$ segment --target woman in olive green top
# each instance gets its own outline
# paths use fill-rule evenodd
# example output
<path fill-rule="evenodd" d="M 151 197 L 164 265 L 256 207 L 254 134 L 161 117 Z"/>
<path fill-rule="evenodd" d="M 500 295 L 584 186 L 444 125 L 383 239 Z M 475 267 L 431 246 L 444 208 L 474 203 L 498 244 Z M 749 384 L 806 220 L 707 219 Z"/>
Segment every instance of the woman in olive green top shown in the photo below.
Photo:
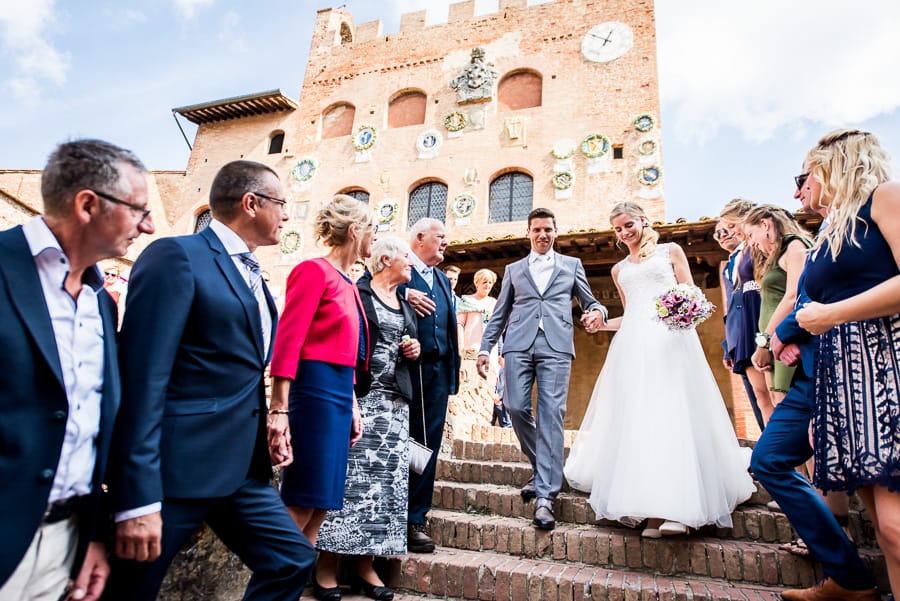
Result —
<path fill-rule="evenodd" d="M 772 394 L 773 405 L 777 405 L 789 389 L 794 369 L 774 360 L 768 342 L 779 324 L 793 309 L 797 294 L 798 281 L 804 266 L 807 252 L 812 243 L 807 234 L 797 223 L 793 215 L 783 208 L 771 205 L 762 205 L 752 210 L 746 217 L 744 223 L 750 242 L 756 250 L 755 261 L 755 276 L 760 285 L 762 298 L 757 342 L 758 348 L 752 359 L 754 366 L 761 371 L 766 372 Z"/>

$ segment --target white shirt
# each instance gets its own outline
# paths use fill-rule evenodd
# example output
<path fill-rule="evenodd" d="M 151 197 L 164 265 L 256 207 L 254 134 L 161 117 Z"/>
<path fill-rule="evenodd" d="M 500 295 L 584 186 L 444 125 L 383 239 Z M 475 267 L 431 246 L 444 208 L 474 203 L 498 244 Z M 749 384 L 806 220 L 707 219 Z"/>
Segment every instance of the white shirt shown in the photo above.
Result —
<path fill-rule="evenodd" d="M 434 282 L 434 267 L 428 266 L 416 255 L 414 253 L 410 253 L 410 257 L 413 262 L 413 266 L 419 274 L 425 281 L 429 288 L 433 288 Z"/>
<path fill-rule="evenodd" d="M 532 277 L 537 287 L 539 293 L 543 294 L 548 285 L 555 266 L 555 253 L 552 249 L 542 255 L 537 253 L 532 250 L 529 256 L 529 269 Z"/>
<path fill-rule="evenodd" d="M 49 503 L 91 493 L 96 455 L 96 439 L 99 432 L 102 391 L 104 380 L 104 336 L 97 295 L 102 291 L 102 279 L 96 274 L 96 288 L 84 283 L 76 300 L 63 287 L 71 268 L 69 261 L 55 237 L 40 215 L 23 225 L 23 232 L 36 265 L 55 338 L 69 408 L 61 453 L 48 500 Z"/>
<path fill-rule="evenodd" d="M 226 225 L 212 218 L 209 224 L 210 228 L 222 243 L 248 287 L 252 290 L 252 286 L 250 278 L 251 274 L 249 269 L 239 255 L 243 253 L 251 253 L 243 239 Z M 260 312 L 261 320 L 268 320 L 268 324 L 264 322 L 262 326 L 264 334 L 265 347 L 267 352 L 271 336 L 273 320 L 264 296 L 260 304 Z"/>

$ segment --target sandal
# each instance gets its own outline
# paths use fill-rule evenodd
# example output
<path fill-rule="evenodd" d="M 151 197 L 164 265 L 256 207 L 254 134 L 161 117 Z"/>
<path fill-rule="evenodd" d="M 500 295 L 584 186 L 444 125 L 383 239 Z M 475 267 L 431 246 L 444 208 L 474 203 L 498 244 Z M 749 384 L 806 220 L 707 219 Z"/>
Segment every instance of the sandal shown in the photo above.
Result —
<path fill-rule="evenodd" d="M 791 542 L 783 544 L 779 546 L 779 549 L 800 557 L 807 557 L 810 555 L 810 551 L 804 541 L 800 538 L 797 538 Z"/>

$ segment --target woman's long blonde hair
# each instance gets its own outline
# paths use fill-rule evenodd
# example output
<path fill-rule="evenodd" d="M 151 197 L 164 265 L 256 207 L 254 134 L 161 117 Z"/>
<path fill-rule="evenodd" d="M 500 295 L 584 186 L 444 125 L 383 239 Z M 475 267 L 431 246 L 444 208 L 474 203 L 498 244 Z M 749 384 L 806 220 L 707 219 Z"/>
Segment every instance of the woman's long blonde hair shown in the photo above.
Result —
<path fill-rule="evenodd" d="M 810 234 L 799 226 L 794 216 L 784 208 L 773 205 L 761 205 L 749 210 L 744 219 L 744 225 L 756 225 L 766 219 L 771 222 L 774 235 L 774 249 L 767 255 L 755 248 L 752 254 L 754 265 L 754 276 L 757 281 L 761 281 L 762 277 L 773 267 L 779 258 L 781 245 L 786 236 L 793 235 L 808 239 Z"/>
<path fill-rule="evenodd" d="M 629 201 L 624 201 L 614 206 L 610 214 L 609 219 L 610 223 L 617 217 L 624 215 L 640 220 L 643 225 L 638 254 L 638 257 L 642 260 L 652 255 L 656 248 L 659 237 L 659 234 L 651 227 L 649 219 L 641 206 L 636 203 Z"/>
<path fill-rule="evenodd" d="M 805 164 L 810 175 L 822 185 L 820 204 L 829 209 L 828 224 L 820 235 L 815 248 L 819 248 L 827 241 L 833 257 L 837 257 L 845 241 L 849 239 L 854 246 L 861 246 L 856 239 L 856 229 L 859 222 L 858 213 L 876 187 L 891 178 L 890 167 L 890 157 L 873 134 L 857 129 L 837 129 L 822 137 L 808 153 Z"/>

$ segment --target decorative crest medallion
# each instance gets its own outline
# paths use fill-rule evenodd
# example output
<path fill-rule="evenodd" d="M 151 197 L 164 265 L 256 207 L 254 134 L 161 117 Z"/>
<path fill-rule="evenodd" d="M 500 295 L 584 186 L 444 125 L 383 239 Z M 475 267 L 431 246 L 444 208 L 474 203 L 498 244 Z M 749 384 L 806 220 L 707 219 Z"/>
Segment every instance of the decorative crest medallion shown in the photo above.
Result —
<path fill-rule="evenodd" d="M 450 86 L 457 91 L 457 102 L 462 105 L 466 104 L 488 102 L 492 99 L 493 86 L 499 74 L 494 69 L 493 63 L 485 62 L 485 52 L 483 48 L 477 47 L 471 51 L 471 61 L 458 76 L 451 80 Z"/>

